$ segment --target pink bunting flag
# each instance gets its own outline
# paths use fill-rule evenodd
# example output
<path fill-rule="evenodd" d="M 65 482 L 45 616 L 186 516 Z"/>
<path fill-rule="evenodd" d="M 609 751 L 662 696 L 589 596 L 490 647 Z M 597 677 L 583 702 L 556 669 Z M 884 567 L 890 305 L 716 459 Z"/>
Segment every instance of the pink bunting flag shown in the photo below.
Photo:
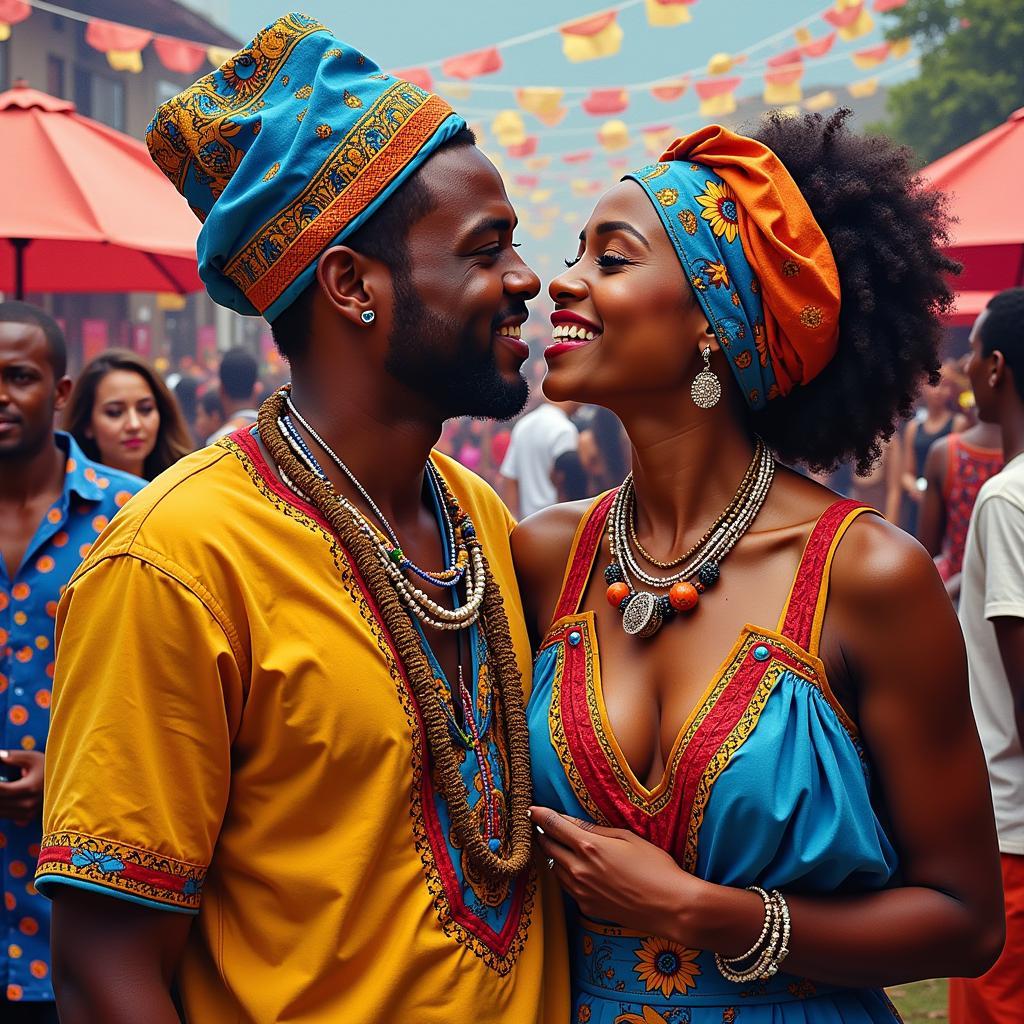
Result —
<path fill-rule="evenodd" d="M 442 63 L 442 72 L 446 77 L 467 80 L 501 70 L 503 63 L 500 53 L 496 47 L 488 48 L 448 59 Z"/>
<path fill-rule="evenodd" d="M 801 48 L 794 48 L 769 58 L 765 61 L 767 66 L 774 69 L 802 65 L 803 54 Z"/>
<path fill-rule="evenodd" d="M 156 36 L 153 41 L 154 49 L 159 59 L 165 68 L 176 73 L 188 75 L 195 74 L 203 65 L 206 61 L 206 47 L 180 39 L 164 36 Z"/>
<path fill-rule="evenodd" d="M 715 78 L 699 80 L 694 83 L 695 90 L 702 101 L 716 98 L 735 91 L 742 82 L 742 77 L 736 76 L 735 77 Z"/>
<path fill-rule="evenodd" d="M 396 78 L 407 81 L 419 87 L 425 91 L 429 92 L 433 91 L 433 79 L 429 70 L 425 68 L 408 68 L 392 72 Z"/>
<path fill-rule="evenodd" d="M 830 51 L 836 39 L 836 33 L 832 32 L 815 39 L 811 39 L 800 47 L 800 51 L 803 56 L 810 58 L 817 58 L 825 55 Z"/>
<path fill-rule="evenodd" d="M 507 155 L 511 158 L 515 158 L 519 159 L 533 156 L 538 148 L 538 136 L 527 136 L 521 143 L 510 145 L 506 148 Z"/>
<path fill-rule="evenodd" d="M 862 2 L 842 9 L 832 8 L 822 14 L 822 18 L 838 29 L 844 29 L 851 28 L 856 23 L 863 13 L 864 4 Z"/>
<path fill-rule="evenodd" d="M 139 52 L 150 42 L 154 34 L 150 31 L 93 18 L 89 21 L 86 31 L 86 42 L 93 48 L 105 54 L 111 51 L 124 52 Z"/>
<path fill-rule="evenodd" d="M 672 102 L 682 97 L 685 93 L 690 83 L 690 76 L 688 75 L 673 82 L 668 82 L 658 86 L 652 87 L 650 91 L 654 98 L 664 102 Z"/>
<path fill-rule="evenodd" d="M 31 6 L 24 0 L 0 0 L 0 23 L 10 26 L 21 22 L 28 18 L 31 13 Z"/>
<path fill-rule="evenodd" d="M 539 183 L 539 177 L 532 175 L 517 175 L 512 179 L 517 186 L 528 189 L 535 189 Z"/>
<path fill-rule="evenodd" d="M 908 0 L 874 0 L 873 9 L 879 13 L 885 13 L 896 10 L 904 6 Z"/>
<path fill-rule="evenodd" d="M 629 102 L 628 92 L 624 89 L 617 88 L 609 89 L 594 89 L 581 103 L 582 109 L 587 113 L 593 116 L 605 116 L 621 113 L 627 109 Z"/>
<path fill-rule="evenodd" d="M 593 154 L 591 150 L 585 150 L 572 153 L 567 153 L 562 156 L 562 161 L 567 164 L 581 164 L 590 160 Z"/>

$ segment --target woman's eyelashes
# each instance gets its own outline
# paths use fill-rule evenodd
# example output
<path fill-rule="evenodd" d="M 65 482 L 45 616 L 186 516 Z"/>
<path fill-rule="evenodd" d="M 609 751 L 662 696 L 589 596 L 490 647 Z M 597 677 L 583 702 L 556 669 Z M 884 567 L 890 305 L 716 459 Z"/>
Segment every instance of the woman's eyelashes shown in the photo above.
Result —
<path fill-rule="evenodd" d="M 595 264 L 600 267 L 605 268 L 613 268 L 618 267 L 632 263 L 633 261 L 623 256 L 612 253 L 605 253 L 595 258 Z M 583 256 L 583 252 L 573 259 L 566 258 L 564 261 L 567 268 L 570 268 L 579 263 Z"/>

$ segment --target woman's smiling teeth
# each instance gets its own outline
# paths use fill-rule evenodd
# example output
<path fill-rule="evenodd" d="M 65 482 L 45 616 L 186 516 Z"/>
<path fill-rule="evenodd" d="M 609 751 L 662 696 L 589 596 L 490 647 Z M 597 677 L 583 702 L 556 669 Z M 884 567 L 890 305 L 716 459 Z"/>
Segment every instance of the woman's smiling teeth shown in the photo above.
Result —
<path fill-rule="evenodd" d="M 509 326 L 503 326 L 499 328 L 497 333 L 502 336 L 513 338 L 521 338 L 521 327 L 518 325 L 511 325 Z"/>
<path fill-rule="evenodd" d="M 568 339 L 573 340 L 591 341 L 595 339 L 596 333 L 578 325 L 566 325 L 564 324 L 553 327 L 552 337 L 556 341 Z"/>

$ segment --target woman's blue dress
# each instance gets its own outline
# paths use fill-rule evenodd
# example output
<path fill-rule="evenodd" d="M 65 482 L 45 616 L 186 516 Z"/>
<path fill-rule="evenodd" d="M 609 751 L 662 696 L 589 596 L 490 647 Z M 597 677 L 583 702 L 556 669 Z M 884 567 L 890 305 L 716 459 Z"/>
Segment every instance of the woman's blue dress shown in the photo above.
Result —
<path fill-rule="evenodd" d="M 779 889 L 784 894 L 845 893 L 877 890 L 892 884 L 898 860 L 871 803 L 869 777 L 855 727 L 831 693 L 817 651 L 832 555 L 848 524 L 868 508 L 843 500 L 826 510 L 811 534 L 779 627 L 774 630 L 747 625 L 675 740 L 662 781 L 651 791 L 634 777 L 613 736 L 603 700 L 594 613 L 579 610 L 600 544 L 613 493 L 597 499 L 578 529 L 556 616 L 539 650 L 528 711 L 536 803 L 583 819 L 630 830 L 669 852 L 684 869 L 720 885 Z M 572 900 L 566 899 L 573 999 L 572 1024 L 874 1024 L 900 1020 L 882 991 L 842 988 L 782 972 L 766 983 L 735 984 L 722 978 L 711 953 L 584 918 Z"/>

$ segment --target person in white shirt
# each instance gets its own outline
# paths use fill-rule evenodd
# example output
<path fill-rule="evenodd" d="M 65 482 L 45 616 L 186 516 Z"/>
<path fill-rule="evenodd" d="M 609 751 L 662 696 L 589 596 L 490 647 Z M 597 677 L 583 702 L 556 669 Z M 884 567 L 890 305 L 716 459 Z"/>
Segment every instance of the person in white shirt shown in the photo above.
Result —
<path fill-rule="evenodd" d="M 982 485 L 973 511 L 964 558 L 959 614 L 968 652 L 971 698 L 989 770 L 1002 865 L 1006 916 L 1006 941 L 1002 955 L 989 972 L 977 979 L 953 979 L 950 984 L 950 1024 L 1007 1024 L 1024 1021 L 1024 675 L 1024 287 L 997 293 L 976 321 L 970 337 L 971 353 L 968 369 L 981 421 L 1001 424 L 1006 468 Z"/>
<path fill-rule="evenodd" d="M 552 476 L 556 460 L 565 453 L 578 450 L 578 431 L 569 416 L 577 406 L 572 403 L 555 404 L 542 400 L 541 404 L 517 422 L 512 430 L 509 446 L 499 472 L 510 483 L 505 492 L 506 502 L 517 518 L 524 518 L 555 503 L 558 499 L 557 488 Z"/>

